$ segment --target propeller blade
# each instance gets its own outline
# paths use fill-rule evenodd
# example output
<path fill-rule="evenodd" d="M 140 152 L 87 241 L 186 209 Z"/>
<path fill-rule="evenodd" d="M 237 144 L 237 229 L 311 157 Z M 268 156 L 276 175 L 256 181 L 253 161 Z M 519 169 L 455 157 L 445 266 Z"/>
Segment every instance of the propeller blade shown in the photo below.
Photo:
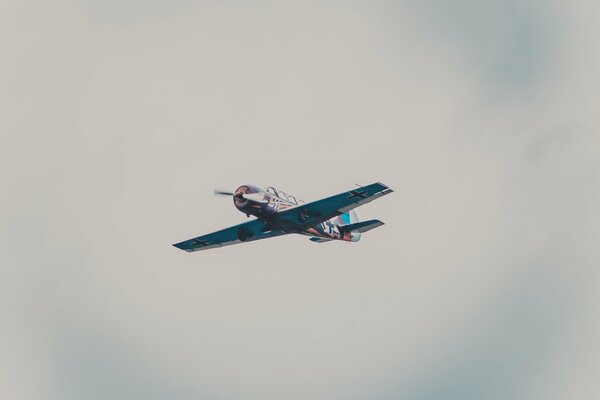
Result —
<path fill-rule="evenodd" d="M 234 196 L 234 193 L 227 191 L 223 191 L 214 189 L 214 195 L 229 196 Z"/>
<path fill-rule="evenodd" d="M 242 194 L 242 196 L 244 199 L 259 203 L 265 203 L 269 202 L 265 200 L 263 194 L 259 193 L 250 193 L 246 194 Z"/>

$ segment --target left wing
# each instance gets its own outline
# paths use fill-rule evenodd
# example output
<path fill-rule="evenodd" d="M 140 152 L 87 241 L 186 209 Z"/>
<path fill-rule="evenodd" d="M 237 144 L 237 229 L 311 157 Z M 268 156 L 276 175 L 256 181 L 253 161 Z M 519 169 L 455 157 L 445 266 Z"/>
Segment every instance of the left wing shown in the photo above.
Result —
<path fill-rule="evenodd" d="M 203 250 L 246 242 L 279 236 L 287 233 L 279 230 L 272 230 L 264 232 L 263 229 L 267 229 L 266 224 L 259 220 L 254 220 L 237 225 L 215 232 L 178 243 L 172 245 L 188 252 Z"/>
<path fill-rule="evenodd" d="M 310 227 L 347 212 L 352 209 L 367 203 L 394 191 L 383 184 L 378 182 L 346 192 L 309 203 L 299 205 L 293 208 L 287 209 L 274 215 L 278 222 L 283 226 L 288 226 L 292 228 L 303 228 Z"/>

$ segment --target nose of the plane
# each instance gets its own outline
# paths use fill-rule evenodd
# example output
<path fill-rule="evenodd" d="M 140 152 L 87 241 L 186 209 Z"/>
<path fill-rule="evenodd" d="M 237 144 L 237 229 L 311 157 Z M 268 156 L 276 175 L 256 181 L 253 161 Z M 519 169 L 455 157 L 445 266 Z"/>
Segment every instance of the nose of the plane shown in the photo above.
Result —
<path fill-rule="evenodd" d="M 262 190 L 256 186 L 250 185 L 244 185 L 237 188 L 235 192 L 233 198 L 235 206 L 239 209 L 241 209 L 247 206 L 250 201 L 242 196 L 246 194 L 258 193 Z"/>

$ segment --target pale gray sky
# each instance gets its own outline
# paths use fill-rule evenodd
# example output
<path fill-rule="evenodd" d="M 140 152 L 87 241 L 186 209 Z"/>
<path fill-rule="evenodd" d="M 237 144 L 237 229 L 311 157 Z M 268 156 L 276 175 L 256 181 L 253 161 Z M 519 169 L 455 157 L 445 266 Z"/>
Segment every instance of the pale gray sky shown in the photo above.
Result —
<path fill-rule="evenodd" d="M 597 397 L 600 365 L 599 279 L 600 85 L 599 7 L 583 1 L 483 1 L 317 2 L 250 2 L 25 0 L 0 3 L 0 108 L 0 175 L 3 186 L 0 213 L 0 397 L 10 399 L 528 399 L 589 399 Z M 376 180 L 390 185 L 396 192 L 357 210 L 360 218 L 381 218 L 387 225 L 364 235 L 360 243 L 313 244 L 303 237 L 291 236 L 192 254 L 181 252 L 170 244 L 246 220 L 229 201 L 211 196 L 214 187 L 233 189 L 244 183 L 277 186 L 308 201 Z"/>

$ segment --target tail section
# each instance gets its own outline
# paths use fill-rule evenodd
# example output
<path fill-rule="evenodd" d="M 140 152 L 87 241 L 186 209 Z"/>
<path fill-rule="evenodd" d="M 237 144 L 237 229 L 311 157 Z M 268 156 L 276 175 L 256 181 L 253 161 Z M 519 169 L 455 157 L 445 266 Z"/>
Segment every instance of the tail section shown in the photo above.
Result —
<path fill-rule="evenodd" d="M 384 225 L 384 223 L 379 220 L 375 219 L 359 222 L 358 218 L 354 210 L 350 210 L 350 211 L 339 216 L 336 223 L 340 231 L 340 237 L 338 239 L 355 242 L 359 241 L 362 233 L 367 232 L 377 227 Z M 313 242 L 320 243 L 328 242 L 336 239 L 337 238 L 321 237 L 312 237 L 309 239 Z"/>
<path fill-rule="evenodd" d="M 355 209 L 351 209 L 353 210 L 350 210 L 348 214 L 349 214 L 349 224 L 359 223 L 359 219 L 356 213 Z"/>
<path fill-rule="evenodd" d="M 360 240 L 361 236 L 361 232 L 352 232 L 348 229 L 344 229 L 345 227 L 350 226 L 359 222 L 359 219 L 354 208 L 348 212 L 342 215 L 342 230 L 347 232 L 351 232 L 351 241 L 356 242 Z"/>
<path fill-rule="evenodd" d="M 384 223 L 376 219 L 372 219 L 374 220 L 369 220 L 343 226 L 342 227 L 344 231 L 348 231 L 354 233 L 363 233 L 380 226 L 384 225 Z"/>
<path fill-rule="evenodd" d="M 360 240 L 361 234 L 384 224 L 384 223 L 376 219 L 360 222 L 359 221 L 355 211 L 351 209 L 348 216 L 350 223 L 339 227 L 345 232 L 351 232 L 351 241 L 356 242 Z"/>

